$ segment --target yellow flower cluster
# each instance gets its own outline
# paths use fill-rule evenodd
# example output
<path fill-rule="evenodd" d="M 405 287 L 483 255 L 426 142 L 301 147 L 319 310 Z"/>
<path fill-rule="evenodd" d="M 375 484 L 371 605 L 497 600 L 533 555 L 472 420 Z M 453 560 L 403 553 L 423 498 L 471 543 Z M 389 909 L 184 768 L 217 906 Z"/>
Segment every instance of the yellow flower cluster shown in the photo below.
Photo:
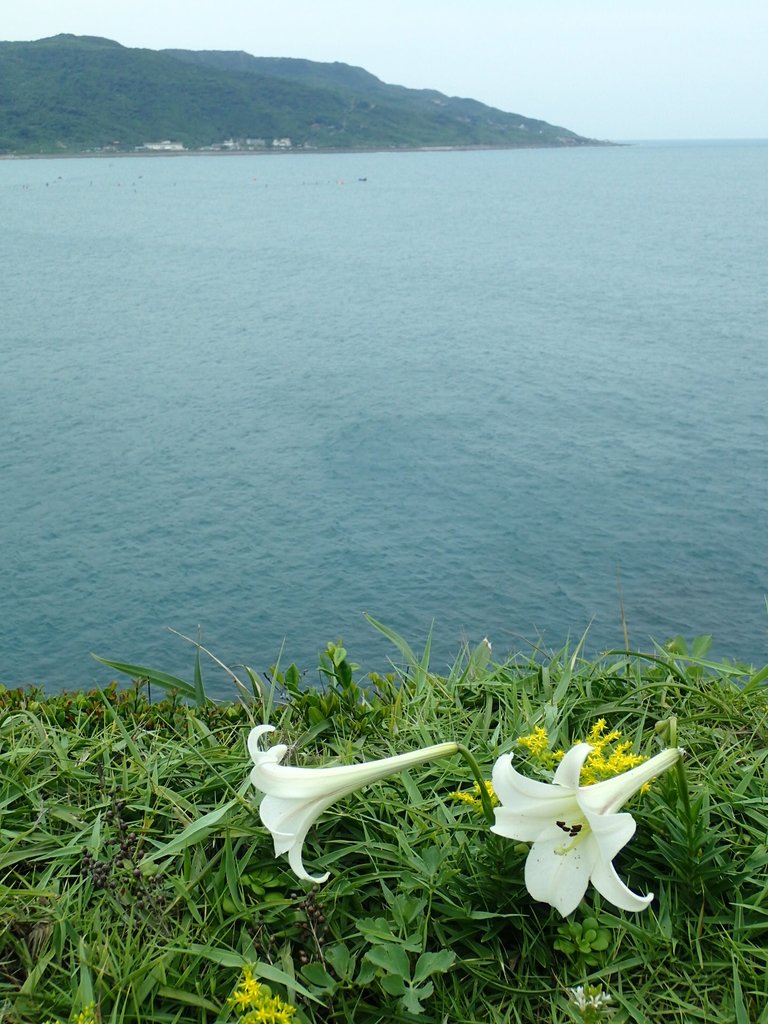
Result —
<path fill-rule="evenodd" d="M 549 738 L 545 729 L 537 725 L 530 734 L 519 738 L 517 742 L 521 746 L 527 749 L 534 760 L 538 761 L 541 766 L 552 771 L 564 754 L 564 751 L 551 752 Z"/>
<path fill-rule="evenodd" d="M 644 762 L 648 758 L 631 752 L 631 741 L 619 742 L 622 734 L 617 730 L 606 731 L 607 727 L 605 719 L 599 719 L 592 728 L 586 740 L 593 748 L 583 765 L 580 780 L 583 785 L 601 781 L 631 769 Z"/>
<path fill-rule="evenodd" d="M 644 762 L 648 758 L 631 752 L 631 741 L 621 741 L 621 732 L 617 730 L 608 730 L 605 719 L 599 719 L 592 727 L 584 741 L 593 747 L 582 767 L 580 781 L 581 785 L 589 785 L 620 774 Z M 517 740 L 544 769 L 552 770 L 565 755 L 565 751 L 561 749 L 552 752 L 548 735 L 544 727 L 538 726 L 528 735 Z"/>
<path fill-rule="evenodd" d="M 96 1008 L 94 1003 L 90 1003 L 72 1019 L 72 1024 L 98 1024 L 96 1013 Z M 48 1018 L 43 1024 L 58 1024 L 52 1018 Z"/>
<path fill-rule="evenodd" d="M 457 791 L 450 794 L 451 798 L 469 805 L 478 809 L 482 810 L 482 801 L 480 795 L 480 786 L 478 782 L 475 782 L 472 791 Z M 484 784 L 490 798 L 492 806 L 498 805 L 499 801 L 495 794 L 492 783 L 487 779 Z"/>
<path fill-rule="evenodd" d="M 240 1024 L 290 1024 L 296 1009 L 278 997 L 273 996 L 269 988 L 256 980 L 251 969 L 246 967 L 237 987 L 228 1001 L 240 1016 Z"/>

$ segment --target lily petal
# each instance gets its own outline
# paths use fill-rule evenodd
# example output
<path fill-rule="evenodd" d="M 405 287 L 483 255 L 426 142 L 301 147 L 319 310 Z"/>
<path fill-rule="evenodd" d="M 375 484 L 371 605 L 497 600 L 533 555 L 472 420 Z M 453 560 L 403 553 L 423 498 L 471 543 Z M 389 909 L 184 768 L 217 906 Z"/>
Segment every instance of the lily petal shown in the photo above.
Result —
<path fill-rule="evenodd" d="M 273 761 L 277 762 L 281 761 L 288 749 L 286 745 L 282 744 L 277 744 L 265 750 L 260 748 L 259 744 L 259 740 L 261 736 L 267 733 L 275 731 L 275 727 L 267 724 L 263 724 L 252 728 L 247 738 L 247 747 L 250 755 L 255 764 L 265 763 L 268 761 Z"/>
<path fill-rule="evenodd" d="M 583 898 L 590 880 L 594 859 L 591 855 L 590 838 L 585 839 L 567 853 L 562 852 L 568 839 L 554 823 L 534 844 L 526 860 L 524 877 L 526 886 L 532 898 L 551 904 L 564 916 L 573 912 Z"/>
<path fill-rule="evenodd" d="M 320 815 L 337 798 L 333 795 L 323 803 L 315 800 L 304 801 L 300 800 L 288 801 L 283 798 L 265 796 L 260 805 L 259 812 L 263 825 L 271 832 L 276 857 L 287 852 L 290 865 L 295 874 L 302 880 L 318 883 L 326 881 L 329 876 L 329 872 L 319 876 L 309 874 L 302 863 L 303 844 L 309 830 Z"/>
<path fill-rule="evenodd" d="M 555 772 L 553 780 L 554 785 L 564 787 L 571 790 L 577 789 L 580 784 L 580 774 L 583 764 L 593 747 L 586 743 L 579 743 L 569 749 L 562 759 Z"/>
<path fill-rule="evenodd" d="M 312 875 L 307 872 L 303 864 L 303 844 L 306 832 L 298 838 L 301 839 L 288 850 L 288 858 L 289 864 L 293 872 L 299 879 L 311 882 L 316 884 L 320 884 L 328 880 L 330 876 L 329 870 L 321 875 Z"/>
<path fill-rule="evenodd" d="M 492 772 L 492 783 L 496 794 L 503 803 L 516 801 L 521 797 L 527 797 L 536 801 L 546 800 L 552 797 L 552 788 L 551 784 L 531 779 L 517 772 L 513 765 L 513 754 L 501 755 L 495 763 Z"/>
<path fill-rule="evenodd" d="M 535 841 L 555 820 L 570 821 L 579 819 L 582 815 L 574 795 L 566 792 L 561 795 L 550 794 L 546 801 L 536 801 L 524 798 L 514 801 L 512 806 L 499 805 L 494 808 L 495 822 L 491 827 L 491 831 L 507 838 L 519 841 Z M 494 783 L 494 791 L 498 797 L 499 792 Z"/>
<path fill-rule="evenodd" d="M 534 841 L 554 820 L 578 818 L 581 813 L 573 793 L 560 787 L 527 778 L 516 771 L 512 764 L 512 754 L 497 759 L 492 772 L 492 784 L 496 795 L 501 802 L 495 809 L 495 822 L 490 830 L 507 838 L 521 841 Z"/>
<path fill-rule="evenodd" d="M 597 845 L 601 858 L 606 861 L 612 861 L 634 835 L 636 830 L 636 823 L 632 815 L 626 812 L 618 814 L 600 815 L 585 809 L 584 817 Z"/>
<path fill-rule="evenodd" d="M 517 772 L 512 763 L 512 754 L 497 759 L 492 771 L 492 782 L 495 794 L 503 804 L 512 803 L 518 806 L 540 806 L 544 803 L 553 806 L 555 801 L 561 800 L 566 794 L 572 799 L 572 793 L 563 787 L 531 779 Z"/>
<path fill-rule="evenodd" d="M 634 768 L 606 780 L 581 788 L 580 797 L 581 804 L 599 814 L 610 814 L 615 812 L 647 783 L 677 762 L 683 754 L 680 748 L 668 748 Z"/>
<path fill-rule="evenodd" d="M 615 906 L 630 912 L 638 912 L 647 908 L 654 898 L 654 894 L 650 893 L 645 896 L 640 896 L 628 888 L 621 880 L 611 862 L 599 861 L 592 870 L 591 880 L 593 885 L 602 896 Z"/>

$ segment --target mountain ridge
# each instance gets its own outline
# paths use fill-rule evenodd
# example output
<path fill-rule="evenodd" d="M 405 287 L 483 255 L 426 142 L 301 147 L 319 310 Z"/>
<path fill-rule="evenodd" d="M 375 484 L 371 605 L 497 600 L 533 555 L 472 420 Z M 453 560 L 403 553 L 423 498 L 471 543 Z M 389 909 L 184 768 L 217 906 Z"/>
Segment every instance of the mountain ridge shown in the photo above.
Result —
<path fill-rule="evenodd" d="M 164 142 L 177 150 L 246 149 L 284 149 L 301 150 L 577 146 L 605 144 L 543 121 L 491 107 L 472 99 L 447 96 L 437 91 L 387 84 L 363 68 L 338 62 L 322 63 L 301 58 L 257 57 L 244 51 L 230 51 L 132 48 L 102 37 L 63 34 L 29 42 L 0 42 L 0 155 L 61 154 L 91 152 L 132 152 Z"/>

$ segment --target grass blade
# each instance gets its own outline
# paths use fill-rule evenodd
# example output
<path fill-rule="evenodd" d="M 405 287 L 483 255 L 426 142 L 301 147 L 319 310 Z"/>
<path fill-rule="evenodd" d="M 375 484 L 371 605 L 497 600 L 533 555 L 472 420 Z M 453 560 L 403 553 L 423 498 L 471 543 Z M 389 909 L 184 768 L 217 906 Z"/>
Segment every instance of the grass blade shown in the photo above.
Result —
<path fill-rule="evenodd" d="M 176 690 L 184 696 L 194 700 L 197 696 L 195 687 L 178 677 L 150 668 L 131 663 L 126 663 L 103 658 L 91 652 L 91 656 L 99 662 L 117 671 L 128 675 L 133 679 L 145 678 L 164 689 L 169 691 Z"/>

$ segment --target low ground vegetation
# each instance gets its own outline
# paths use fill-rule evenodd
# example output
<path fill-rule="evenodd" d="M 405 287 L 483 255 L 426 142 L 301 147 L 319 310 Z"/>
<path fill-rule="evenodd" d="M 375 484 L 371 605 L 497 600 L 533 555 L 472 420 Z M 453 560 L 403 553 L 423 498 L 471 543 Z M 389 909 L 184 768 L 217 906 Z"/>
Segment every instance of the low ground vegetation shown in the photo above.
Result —
<path fill-rule="evenodd" d="M 179 686 L 160 673 L 92 692 L 48 694 L 36 689 L 0 690 L 0 1020 L 6 1024 L 271 1024 L 413 1022 L 417 1024 L 506 1024 L 592 1020 L 768 1024 L 768 807 L 765 800 L 768 747 L 768 671 L 708 662 L 703 641 L 690 650 L 679 639 L 648 654 L 614 653 L 589 662 L 571 650 L 493 663 L 487 645 L 465 651 L 448 673 L 437 673 L 394 633 L 401 670 L 365 678 L 338 644 L 322 655 L 320 677 L 276 669 L 264 678 L 242 670 L 228 702 L 207 698 L 197 655 L 193 682 Z M 633 915 L 608 906 L 591 887 L 577 912 L 566 918 L 527 895 L 522 874 L 528 847 L 491 834 L 473 795 L 473 779 L 458 756 L 379 782 L 331 807 L 308 836 L 304 853 L 308 868 L 332 875 L 321 887 L 297 881 L 259 821 L 245 740 L 251 726 L 269 721 L 297 765 L 348 764 L 453 739 L 471 749 L 486 775 L 500 753 L 514 751 L 522 772 L 541 770 L 520 738 L 545 733 L 553 751 L 590 736 L 602 719 L 641 755 L 657 753 L 672 731 L 685 749 L 686 793 L 672 771 L 631 802 L 638 832 L 615 862 L 620 874 L 637 892 L 656 892 L 650 909 Z"/>

